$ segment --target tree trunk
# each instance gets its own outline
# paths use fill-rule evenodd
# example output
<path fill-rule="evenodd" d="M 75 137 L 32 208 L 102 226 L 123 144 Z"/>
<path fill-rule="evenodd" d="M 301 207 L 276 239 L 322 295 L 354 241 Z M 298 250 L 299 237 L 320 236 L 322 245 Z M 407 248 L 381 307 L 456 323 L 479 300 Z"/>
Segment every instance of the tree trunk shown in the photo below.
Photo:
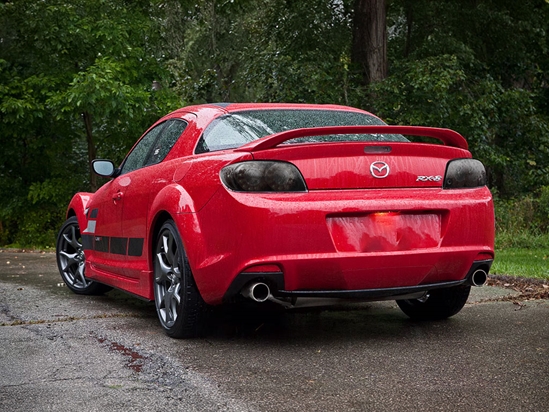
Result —
<path fill-rule="evenodd" d="M 381 81 L 387 77 L 387 40 L 386 17 L 386 0 L 355 0 L 354 7 L 353 30 L 352 50 L 351 53 L 352 62 L 361 69 L 364 85 L 368 85 L 375 82 Z"/>
<path fill-rule="evenodd" d="M 413 0 L 406 0 L 404 4 L 406 19 L 406 24 L 407 28 L 405 48 L 404 55 L 405 58 L 408 58 L 411 51 L 411 40 L 413 24 L 413 8 L 412 4 Z"/>
<path fill-rule="evenodd" d="M 91 114 L 87 111 L 81 114 L 84 122 L 86 133 L 86 137 L 88 149 L 89 171 L 89 176 L 90 188 L 93 193 L 97 190 L 97 177 L 93 171 L 91 167 L 91 163 L 96 157 L 96 148 L 93 139 Z"/>

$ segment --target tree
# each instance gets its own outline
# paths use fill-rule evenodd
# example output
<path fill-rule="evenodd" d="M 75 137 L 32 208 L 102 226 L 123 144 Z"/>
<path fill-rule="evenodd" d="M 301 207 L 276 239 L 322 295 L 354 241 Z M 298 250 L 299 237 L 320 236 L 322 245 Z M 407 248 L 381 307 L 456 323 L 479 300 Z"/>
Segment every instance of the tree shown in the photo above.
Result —
<path fill-rule="evenodd" d="M 353 33 L 351 59 L 356 66 L 360 67 L 364 85 L 369 85 L 373 83 L 381 81 L 387 77 L 387 49 L 386 0 L 355 0 L 354 6 L 353 25 Z"/>
<path fill-rule="evenodd" d="M 255 13 L 254 1 L 250 0 L 231 1 L 205 0 L 194 1 L 186 0 L 168 0 L 163 3 L 163 13 L 160 19 L 162 28 L 161 32 L 163 43 L 160 47 L 163 54 L 168 58 L 167 66 L 174 78 L 173 90 L 186 101 L 192 103 L 199 103 L 221 101 L 236 101 L 245 99 L 246 85 L 238 81 L 238 74 L 241 69 L 243 52 L 249 43 L 247 18 Z"/>
<path fill-rule="evenodd" d="M 160 57 L 155 55 L 157 36 L 150 17 L 156 6 L 147 1 L 86 0 L 37 2 L 32 0 L 21 0 L 0 4 L 0 35 L 2 47 L 0 51 L 0 136 L 3 149 L 0 155 L 0 220 L 4 221 L 3 242 L 19 239 L 24 243 L 44 243 L 36 239 L 42 234 L 52 241 L 53 221 L 57 225 L 65 205 L 75 190 L 94 190 L 98 185 L 86 164 L 97 155 L 119 159 L 149 125 L 173 105 L 174 99 L 169 90 L 153 93 L 151 87 L 153 80 L 165 81 L 167 72 L 162 69 Z M 39 208 L 43 209 L 34 214 L 28 212 Z"/>
<path fill-rule="evenodd" d="M 187 101 L 194 102 L 217 101 L 282 101 L 357 104 L 360 100 L 357 96 L 360 92 L 359 87 L 354 85 L 350 71 L 350 58 L 352 1 L 314 0 L 303 2 L 292 0 L 243 0 L 232 2 L 215 0 L 187 1 L 166 1 L 166 18 L 164 27 L 165 53 L 171 57 L 169 66 L 175 78 L 175 89 Z"/>
<path fill-rule="evenodd" d="M 391 72 L 386 81 L 373 86 L 378 113 L 394 124 L 419 124 L 452 128 L 462 133 L 468 140 L 473 153 L 488 166 L 491 187 L 504 197 L 535 191 L 549 183 L 549 112 L 546 104 L 549 87 L 549 61 L 547 36 L 549 32 L 549 4 L 543 0 L 529 0 L 522 2 L 507 0 L 475 0 L 460 2 L 445 0 L 393 1 L 388 18 L 391 35 L 389 42 Z"/>
<path fill-rule="evenodd" d="M 182 104 L 221 101 L 274 101 L 346 104 L 371 109 L 390 123 L 450 127 L 465 135 L 475 156 L 487 164 L 492 188 L 505 198 L 538 190 L 549 183 L 549 7 L 547 0 L 351 0 L 133 0 L 20 0 L 0 3 L 0 233 L 0 242 L 44 243 L 37 234 L 51 240 L 69 197 L 76 190 L 93 190 L 99 184 L 87 165 L 96 155 L 119 161 L 139 136 L 157 117 Z"/>

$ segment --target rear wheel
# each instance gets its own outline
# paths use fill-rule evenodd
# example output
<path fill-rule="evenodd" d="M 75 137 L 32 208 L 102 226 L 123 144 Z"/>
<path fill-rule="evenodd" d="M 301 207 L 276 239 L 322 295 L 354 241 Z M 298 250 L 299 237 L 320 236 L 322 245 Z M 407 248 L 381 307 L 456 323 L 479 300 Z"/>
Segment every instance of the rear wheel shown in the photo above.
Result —
<path fill-rule="evenodd" d="M 154 253 L 154 287 L 155 303 L 160 322 L 168 336 L 175 338 L 191 338 L 199 335 L 203 325 L 206 306 L 196 286 L 181 239 L 174 222 L 170 220 L 162 226 L 156 241 Z"/>
<path fill-rule="evenodd" d="M 450 317 L 458 313 L 464 306 L 468 298 L 470 290 L 470 286 L 460 286 L 442 289 L 438 289 L 428 292 L 424 298 L 407 300 L 398 300 L 396 301 L 401 310 L 412 319 L 421 320 L 438 320 Z"/>
<path fill-rule="evenodd" d="M 58 268 L 62 278 L 69 289 L 75 293 L 85 295 L 95 295 L 102 294 L 112 289 L 111 287 L 90 280 L 85 277 L 85 258 L 79 226 L 77 218 L 73 216 L 66 221 L 61 228 L 57 238 L 56 247 L 56 255 Z"/>

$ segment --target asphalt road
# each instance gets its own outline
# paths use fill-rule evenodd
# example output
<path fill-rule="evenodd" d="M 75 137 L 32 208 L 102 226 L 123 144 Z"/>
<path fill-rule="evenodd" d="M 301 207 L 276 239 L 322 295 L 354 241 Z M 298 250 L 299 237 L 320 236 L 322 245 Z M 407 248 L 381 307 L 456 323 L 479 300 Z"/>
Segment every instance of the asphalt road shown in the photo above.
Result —
<path fill-rule="evenodd" d="M 56 270 L 54 254 L 1 252 L 0 257 L 0 411 L 7 411 L 403 411 L 545 411 L 549 409 L 549 300 L 517 302 L 496 300 L 512 291 L 492 287 L 476 288 L 465 308 L 455 317 L 442 322 L 420 323 L 409 321 L 392 302 L 331 306 L 288 311 L 263 310 L 259 307 L 224 308 L 215 312 L 208 337 L 191 340 L 173 340 L 164 335 L 157 320 L 154 305 L 116 291 L 97 297 L 76 296 L 64 287 Z"/>

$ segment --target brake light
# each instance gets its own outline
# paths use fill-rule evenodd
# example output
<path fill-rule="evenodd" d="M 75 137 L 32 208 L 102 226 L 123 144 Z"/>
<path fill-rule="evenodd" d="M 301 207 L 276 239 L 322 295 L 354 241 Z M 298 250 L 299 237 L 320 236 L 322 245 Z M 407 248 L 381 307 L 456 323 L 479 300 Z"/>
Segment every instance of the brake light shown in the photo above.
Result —
<path fill-rule="evenodd" d="M 273 161 L 248 161 L 227 166 L 221 170 L 220 177 L 225 186 L 234 191 L 243 192 L 306 192 L 307 190 L 303 177 L 295 165 L 287 162 Z"/>
<path fill-rule="evenodd" d="M 486 184 L 486 172 L 483 164 L 479 161 L 475 159 L 455 159 L 448 162 L 444 179 L 443 188 L 446 189 L 471 188 L 485 186 Z"/>

